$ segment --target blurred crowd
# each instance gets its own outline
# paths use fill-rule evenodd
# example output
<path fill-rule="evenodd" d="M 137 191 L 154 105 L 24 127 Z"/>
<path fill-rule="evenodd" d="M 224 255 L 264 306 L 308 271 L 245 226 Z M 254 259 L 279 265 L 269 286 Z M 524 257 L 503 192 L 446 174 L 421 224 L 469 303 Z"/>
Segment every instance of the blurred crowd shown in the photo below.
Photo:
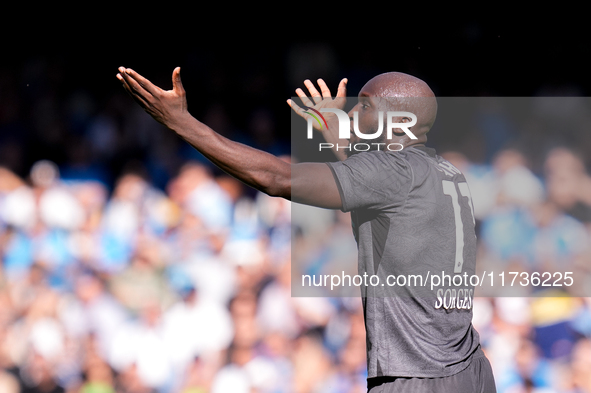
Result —
<path fill-rule="evenodd" d="M 286 392 L 363 392 L 366 384 L 365 337 L 360 298 L 291 297 L 291 238 L 293 221 L 291 202 L 248 191 L 237 181 L 224 175 L 214 176 L 208 167 L 196 161 L 187 161 L 163 190 L 155 187 L 138 171 L 130 170 L 119 176 L 111 192 L 101 181 L 64 181 L 56 164 L 43 159 L 32 166 L 30 174 L 25 180 L 6 168 L 0 169 L 0 250 L 3 262 L 0 279 L 0 392 L 153 392 L 164 393 L 221 392 L 277 393 Z M 465 173 L 472 192 L 480 242 L 479 268 L 513 271 L 575 271 L 575 282 L 586 279 L 589 268 L 590 179 L 580 158 L 567 148 L 556 148 L 547 155 L 542 179 L 529 170 L 525 156 L 515 149 L 499 150 L 490 166 L 471 163 L 464 154 L 453 150 L 441 153 Z M 576 296 L 562 296 L 565 286 L 550 294 L 477 294 L 474 304 L 474 323 L 494 368 L 499 392 L 591 392 L 591 298 Z M 333 212 L 331 232 L 346 233 L 351 230 L 346 214 Z"/>
<path fill-rule="evenodd" d="M 286 201 L 258 194 L 253 198 L 245 196 L 241 184 L 227 177 L 214 178 L 208 168 L 197 162 L 187 162 L 164 191 L 156 189 L 136 172 L 125 173 L 117 181 L 111 194 L 97 181 L 66 182 L 60 179 L 58 166 L 47 160 L 35 163 L 26 182 L 4 167 L 0 173 L 2 242 L 0 357 L 3 369 L 0 392 L 22 391 L 123 392 L 274 392 L 307 391 L 330 376 L 341 385 L 347 383 L 338 376 L 351 374 L 355 384 L 363 384 L 364 341 L 358 303 L 346 305 L 319 299 L 325 305 L 290 298 L 290 204 Z M 335 317 L 335 329 L 348 331 L 330 352 L 324 345 L 323 328 Z"/>

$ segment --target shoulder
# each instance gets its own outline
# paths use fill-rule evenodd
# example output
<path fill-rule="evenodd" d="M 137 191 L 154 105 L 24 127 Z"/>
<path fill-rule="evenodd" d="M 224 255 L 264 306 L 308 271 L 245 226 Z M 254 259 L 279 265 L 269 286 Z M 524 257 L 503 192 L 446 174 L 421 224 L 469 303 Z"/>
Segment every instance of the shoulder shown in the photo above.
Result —
<path fill-rule="evenodd" d="M 356 154 L 343 161 L 329 164 L 337 183 L 343 204 L 343 210 L 347 211 L 362 207 L 371 208 L 380 208 L 398 201 L 402 201 L 406 198 L 413 181 L 412 167 L 404 157 L 393 152 L 372 151 Z"/>
<path fill-rule="evenodd" d="M 412 168 L 414 176 L 418 179 L 426 177 L 431 177 L 435 174 L 438 174 L 438 177 L 447 178 L 453 178 L 458 177 L 463 179 L 464 177 L 462 172 L 446 159 L 436 154 L 434 149 L 422 146 L 405 149 L 401 151 L 402 155 Z"/>
<path fill-rule="evenodd" d="M 400 152 L 374 151 L 370 151 L 353 155 L 345 160 L 337 163 L 331 163 L 331 166 L 341 166 L 357 170 L 366 172 L 367 175 L 377 175 L 383 171 L 396 170 L 397 172 L 410 170 L 410 163 L 406 155 Z"/>
<path fill-rule="evenodd" d="M 413 172 L 411 164 L 406 157 L 398 152 L 372 151 L 361 153 L 354 155 L 343 161 L 336 163 L 331 163 L 331 167 L 335 176 L 342 181 L 344 177 L 353 180 L 353 183 L 362 183 L 369 187 L 382 189 L 391 184 L 395 184 L 399 187 L 403 183 L 408 183 L 412 182 Z"/>

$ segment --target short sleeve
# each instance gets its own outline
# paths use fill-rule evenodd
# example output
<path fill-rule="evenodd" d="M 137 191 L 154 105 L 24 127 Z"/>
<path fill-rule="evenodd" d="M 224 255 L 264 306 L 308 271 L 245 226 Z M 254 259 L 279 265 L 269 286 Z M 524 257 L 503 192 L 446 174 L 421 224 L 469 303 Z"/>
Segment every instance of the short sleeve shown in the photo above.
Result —
<path fill-rule="evenodd" d="M 409 162 L 398 154 L 379 151 L 356 154 L 343 161 L 328 163 L 337 184 L 342 203 L 342 210 L 346 212 L 361 208 L 389 210 L 394 211 L 403 205 L 409 193 L 412 183 L 412 172 Z"/>

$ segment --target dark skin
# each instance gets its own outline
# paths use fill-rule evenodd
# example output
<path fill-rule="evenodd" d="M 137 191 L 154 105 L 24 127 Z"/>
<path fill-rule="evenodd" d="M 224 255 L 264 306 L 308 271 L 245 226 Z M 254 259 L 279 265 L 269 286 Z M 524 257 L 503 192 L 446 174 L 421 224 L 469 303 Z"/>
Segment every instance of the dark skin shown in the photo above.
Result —
<path fill-rule="evenodd" d="M 144 110 L 156 120 L 173 131 L 221 169 L 250 186 L 271 196 L 281 197 L 296 202 L 323 208 L 342 209 L 342 204 L 336 182 L 328 165 L 321 163 L 306 163 L 290 164 L 268 153 L 231 140 L 220 135 L 210 128 L 193 117 L 188 111 L 186 95 L 180 76 L 180 67 L 175 68 L 172 75 L 173 90 L 164 90 L 156 86 L 132 69 L 120 67 L 117 77 L 125 89 Z M 378 76 L 366 84 L 359 93 L 360 101 L 352 110 L 360 110 L 359 120 L 360 130 L 378 123 L 374 111 L 378 109 L 373 97 L 384 92 L 378 88 L 385 78 Z M 311 82 L 305 81 L 315 103 L 309 106 L 322 107 L 344 105 L 342 101 L 330 99 L 330 92 L 324 83 L 319 83 L 322 91 L 322 97 L 316 90 Z M 391 141 L 404 143 L 405 147 L 414 144 L 423 143 L 423 139 L 407 141 L 405 135 Z M 345 97 L 345 82 L 340 83 L 338 97 Z M 293 109 L 301 115 L 302 111 L 295 103 L 289 102 Z M 299 97 L 306 97 L 303 93 L 298 92 Z"/>

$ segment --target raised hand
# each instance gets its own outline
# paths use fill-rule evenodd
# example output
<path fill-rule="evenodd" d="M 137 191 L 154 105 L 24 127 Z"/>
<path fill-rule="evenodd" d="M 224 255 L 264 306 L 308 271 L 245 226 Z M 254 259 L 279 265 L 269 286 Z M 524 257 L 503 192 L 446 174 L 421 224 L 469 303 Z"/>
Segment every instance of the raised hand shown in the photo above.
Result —
<path fill-rule="evenodd" d="M 301 88 L 296 89 L 296 93 L 303 103 L 304 107 L 300 107 L 291 99 L 286 101 L 296 113 L 305 119 L 323 116 L 319 121 L 313 120 L 312 123 L 315 129 L 321 132 L 326 142 L 332 143 L 336 146 L 339 140 L 338 135 L 339 131 L 338 120 L 337 116 L 333 113 L 327 112 L 321 114 L 320 110 L 324 108 L 330 108 L 343 110 L 346 104 L 346 85 L 348 81 L 345 77 L 339 84 L 336 96 L 333 98 L 327 85 L 322 79 L 318 79 L 318 84 L 321 94 L 310 80 L 303 81 L 310 94 L 309 98 Z M 339 160 L 343 160 L 347 158 L 343 149 L 340 150 L 333 148 L 333 152 Z M 326 120 L 326 128 L 324 125 L 324 120 Z"/>
<path fill-rule="evenodd" d="M 310 80 L 305 80 L 304 83 L 310 94 L 310 99 L 301 88 L 296 89 L 296 93 L 303 103 L 304 107 L 300 107 L 291 99 L 287 100 L 288 105 L 299 115 L 305 119 L 319 115 L 320 109 L 325 108 L 329 108 L 344 109 L 346 102 L 346 88 L 347 80 L 345 77 L 339 84 L 336 97 L 332 97 L 330 90 L 323 79 L 318 79 L 318 84 L 321 94 Z M 330 123 L 337 121 L 335 114 L 325 113 L 323 115 L 329 124 L 328 127 L 330 130 Z M 326 131 L 322 121 L 320 122 L 313 121 L 314 129 L 321 131 Z"/>
<path fill-rule="evenodd" d="M 175 68 L 172 75 L 172 82 L 173 86 L 172 90 L 164 90 L 156 86 L 148 80 L 136 72 L 129 68 L 119 67 L 117 77 L 121 82 L 125 89 L 144 110 L 156 120 L 169 128 L 175 130 L 182 125 L 189 115 L 187 108 L 186 94 L 181 82 L 180 73 L 180 67 Z"/>

